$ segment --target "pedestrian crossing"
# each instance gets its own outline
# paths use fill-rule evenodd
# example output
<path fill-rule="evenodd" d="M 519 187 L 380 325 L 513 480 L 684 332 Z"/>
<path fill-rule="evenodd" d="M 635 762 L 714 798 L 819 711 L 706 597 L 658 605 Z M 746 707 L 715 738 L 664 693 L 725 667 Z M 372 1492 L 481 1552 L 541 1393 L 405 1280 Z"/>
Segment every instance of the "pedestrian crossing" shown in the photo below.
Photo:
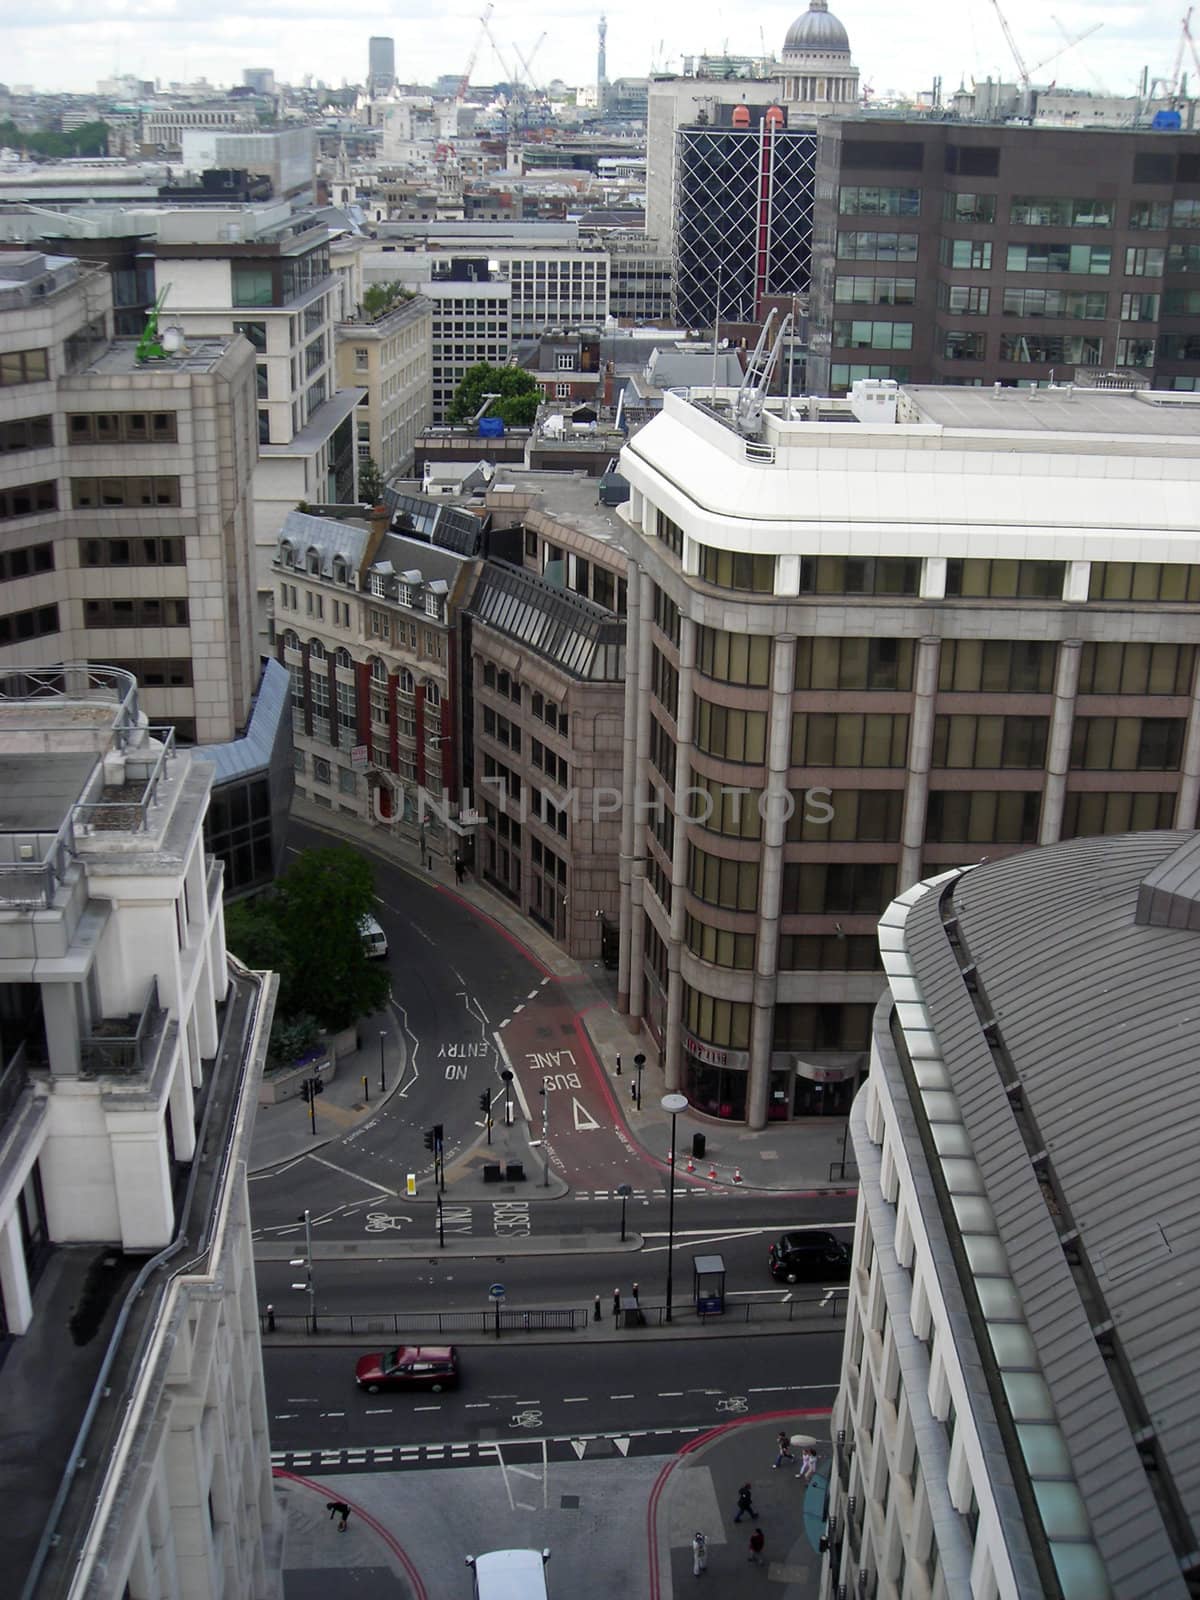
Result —
<path fill-rule="evenodd" d="M 696 1425 L 548 1436 L 526 1434 L 507 1439 L 314 1449 L 286 1449 L 271 1451 L 271 1467 L 284 1471 L 304 1473 L 369 1472 L 522 1464 L 533 1460 L 561 1461 L 594 1458 L 640 1456 L 670 1453 L 681 1442 L 711 1428 L 710 1422 Z"/>
<path fill-rule="evenodd" d="M 714 1195 L 727 1196 L 733 1190 L 719 1183 L 714 1183 L 707 1187 L 678 1184 L 675 1192 L 677 1204 L 689 1197 L 697 1198 Z M 578 1201 L 616 1201 L 622 1198 L 614 1189 L 577 1189 L 572 1191 L 574 1199 Z M 654 1188 L 634 1188 L 627 1198 L 631 1203 L 639 1201 L 646 1203 L 667 1197 L 669 1191 L 664 1187 Z"/>

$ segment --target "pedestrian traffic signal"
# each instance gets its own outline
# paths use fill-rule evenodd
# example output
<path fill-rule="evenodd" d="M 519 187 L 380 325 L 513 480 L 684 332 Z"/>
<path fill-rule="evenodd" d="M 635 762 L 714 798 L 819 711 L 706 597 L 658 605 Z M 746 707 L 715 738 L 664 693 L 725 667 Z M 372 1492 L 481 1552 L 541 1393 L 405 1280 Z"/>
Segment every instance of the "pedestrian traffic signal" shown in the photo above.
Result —
<path fill-rule="evenodd" d="M 486 1113 L 490 1111 L 491 1103 L 491 1091 L 486 1089 L 481 1092 L 479 1103 L 480 1109 Z"/>
<path fill-rule="evenodd" d="M 440 1152 L 443 1145 L 443 1125 L 439 1124 L 434 1126 L 433 1133 L 435 1147 Z"/>
<path fill-rule="evenodd" d="M 432 1152 L 435 1147 L 435 1134 L 433 1129 L 429 1129 L 424 1132 L 423 1139 L 424 1145 L 427 1150 Z"/>

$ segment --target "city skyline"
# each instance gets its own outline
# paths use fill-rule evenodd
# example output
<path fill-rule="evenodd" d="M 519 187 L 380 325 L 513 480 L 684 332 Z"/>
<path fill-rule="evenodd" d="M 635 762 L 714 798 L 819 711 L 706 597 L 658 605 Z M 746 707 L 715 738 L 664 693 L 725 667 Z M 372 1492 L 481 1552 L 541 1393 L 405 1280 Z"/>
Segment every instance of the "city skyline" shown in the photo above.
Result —
<path fill-rule="evenodd" d="M 539 85 L 560 77 L 569 86 L 593 81 L 600 5 L 492 13 L 491 30 L 502 58 L 482 34 L 474 1 L 437 11 L 424 0 L 389 18 L 362 4 L 340 8 L 335 21 L 321 0 L 259 0 L 243 14 L 221 6 L 191 9 L 184 0 L 143 0 L 135 16 L 125 0 L 102 0 L 84 22 L 60 0 L 36 13 L 0 18 L 0 53 L 7 87 L 28 86 L 43 92 L 95 93 L 97 80 L 121 74 L 168 83 L 207 79 L 215 86 L 240 84 L 243 67 L 269 66 L 280 82 L 300 83 L 307 74 L 332 86 L 366 80 L 368 37 L 384 32 L 395 39 L 397 76 L 401 82 L 425 82 L 466 69 L 475 45 L 474 81 L 497 82 L 518 68 L 516 45 L 527 58 L 544 31 L 532 70 Z M 1180 17 L 1162 7 L 1111 0 L 1088 6 L 1067 0 L 1053 16 L 1028 0 L 1009 0 L 1004 14 L 1034 82 L 1123 95 L 1135 94 L 1143 66 L 1153 78 L 1171 76 L 1180 42 Z M 945 96 L 970 79 L 1016 78 L 1016 69 L 993 5 L 977 0 L 969 8 L 938 4 L 921 27 L 882 0 L 850 0 L 833 8 L 847 28 L 863 81 L 878 97 L 927 89 L 940 74 Z M 661 7 L 651 28 L 634 8 L 608 4 L 608 77 L 643 76 L 652 70 L 680 70 L 684 54 L 778 55 L 789 24 L 806 8 L 803 0 L 763 5 L 750 19 L 719 7 Z M 1184 50 L 1183 67 L 1193 84 L 1200 76 L 1190 52 Z M 1068 50 L 1064 45 L 1099 23 L 1103 26 Z"/>

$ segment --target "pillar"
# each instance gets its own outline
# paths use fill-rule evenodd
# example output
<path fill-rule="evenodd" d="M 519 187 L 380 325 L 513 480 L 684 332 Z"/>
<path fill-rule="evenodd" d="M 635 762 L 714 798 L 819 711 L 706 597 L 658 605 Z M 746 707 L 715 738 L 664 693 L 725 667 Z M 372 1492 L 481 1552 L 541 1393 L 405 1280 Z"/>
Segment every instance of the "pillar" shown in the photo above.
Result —
<path fill-rule="evenodd" d="M 688 834 L 684 808 L 679 801 L 690 786 L 695 687 L 696 627 L 690 618 L 681 616 L 680 625 L 678 700 L 676 726 L 676 762 L 673 782 L 675 823 L 671 871 L 672 897 L 668 951 L 668 986 L 663 1058 L 665 1088 L 670 1092 L 679 1091 L 682 1081 L 682 997 L 681 954 L 685 933 L 685 893 L 687 878 Z"/>
<path fill-rule="evenodd" d="M 651 660 L 651 628 L 648 621 L 653 615 L 653 583 L 644 571 L 639 574 L 641 621 L 642 625 L 638 638 L 636 734 L 636 752 L 633 805 L 634 817 L 634 854 L 632 860 L 629 984 L 629 1015 L 636 1019 L 642 1018 L 644 1007 L 644 974 L 643 970 L 644 926 L 642 906 L 646 851 L 644 814 L 641 809 L 645 800 L 649 771 L 649 739 Z"/>
<path fill-rule="evenodd" d="M 1043 845 L 1057 842 L 1061 837 L 1074 717 L 1081 662 L 1082 646 L 1079 640 L 1067 640 L 1060 645 L 1057 664 L 1053 707 L 1047 744 L 1046 771 L 1038 843 Z"/>
<path fill-rule="evenodd" d="M 628 1014 L 629 1007 L 633 904 L 632 887 L 635 844 L 640 841 L 635 832 L 635 793 L 638 780 L 639 666 L 642 624 L 640 575 L 636 565 L 630 561 L 627 587 L 626 664 L 622 746 L 622 798 L 619 865 L 619 944 L 617 1008 L 620 1014 Z"/>
<path fill-rule="evenodd" d="M 1174 822 L 1176 828 L 1192 829 L 1196 826 L 1197 806 L 1200 796 L 1200 659 L 1194 671 L 1190 708 L 1186 726 L 1179 787 Z"/>
<path fill-rule="evenodd" d="M 774 640 L 768 736 L 766 785 L 764 792 L 756 957 L 754 975 L 746 1115 L 747 1125 L 757 1131 L 767 1124 L 778 966 L 778 950 L 786 829 L 790 797 L 788 785 L 796 646 L 795 635 L 781 635 Z"/>
<path fill-rule="evenodd" d="M 897 888 L 898 894 L 920 880 L 927 812 L 940 652 L 940 639 L 927 636 L 919 642 L 914 675 L 914 698 L 909 731 L 908 773 L 906 783 L 902 832 L 902 846 Z"/>

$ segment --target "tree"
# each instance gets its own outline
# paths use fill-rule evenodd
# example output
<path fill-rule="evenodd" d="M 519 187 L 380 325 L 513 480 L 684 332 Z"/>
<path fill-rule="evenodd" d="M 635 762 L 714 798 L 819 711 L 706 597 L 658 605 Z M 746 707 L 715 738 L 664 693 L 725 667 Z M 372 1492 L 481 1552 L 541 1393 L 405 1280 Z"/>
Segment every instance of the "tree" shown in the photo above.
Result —
<path fill-rule="evenodd" d="M 379 502 L 382 496 L 384 485 L 383 477 L 373 458 L 368 457 L 359 465 L 359 503 L 368 503 L 373 506 Z"/>
<path fill-rule="evenodd" d="M 369 285 L 364 291 L 362 304 L 364 312 L 370 321 L 377 321 L 396 305 L 414 298 L 414 292 L 405 288 L 401 283 L 395 281 L 386 283 Z"/>
<path fill-rule="evenodd" d="M 365 860 L 349 846 L 305 850 L 269 893 L 231 907 L 226 917 L 228 947 L 250 966 L 277 970 L 280 979 L 278 1011 L 284 1025 L 310 1013 L 326 1031 L 337 1031 L 386 1005 L 391 984 L 387 970 L 371 963 L 364 949 L 359 923 L 372 907 L 374 895 L 372 874 Z"/>
<path fill-rule="evenodd" d="M 532 375 L 525 369 L 513 366 L 496 367 L 483 362 L 468 368 L 457 388 L 448 413 L 450 423 L 470 422 L 482 404 L 486 394 L 493 393 L 500 397 L 491 402 L 486 415 L 502 419 L 507 426 L 524 427 L 532 425 L 542 394 Z"/>

